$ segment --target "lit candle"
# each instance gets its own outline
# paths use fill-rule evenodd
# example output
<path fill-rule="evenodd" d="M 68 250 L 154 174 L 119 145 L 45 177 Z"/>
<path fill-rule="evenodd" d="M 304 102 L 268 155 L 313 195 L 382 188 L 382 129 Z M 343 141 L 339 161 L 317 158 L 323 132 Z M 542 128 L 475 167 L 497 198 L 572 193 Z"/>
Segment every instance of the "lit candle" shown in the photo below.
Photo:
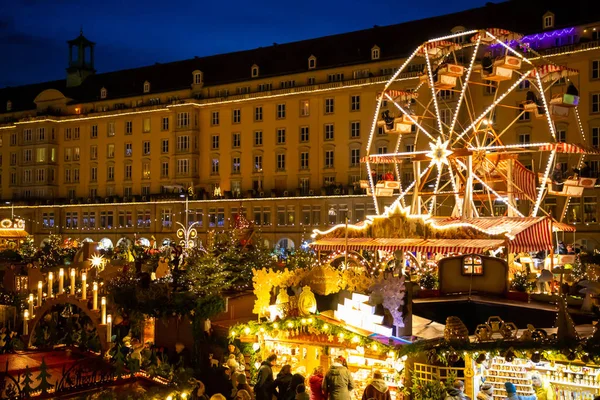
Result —
<path fill-rule="evenodd" d="M 42 293 L 43 285 L 42 281 L 38 281 L 38 295 L 37 306 L 40 307 L 41 307 L 42 303 Z"/>
<path fill-rule="evenodd" d="M 70 274 L 71 278 L 70 293 L 71 295 L 75 295 L 75 269 L 71 269 L 71 273 Z"/>
<path fill-rule="evenodd" d="M 109 315 L 105 318 L 107 318 L 107 342 L 110 343 L 112 338 L 112 319 L 111 315 Z"/>
<path fill-rule="evenodd" d="M 101 322 L 102 324 L 106 324 L 106 297 L 102 297 L 101 300 Z"/>
<path fill-rule="evenodd" d="M 28 301 L 29 305 L 29 315 L 31 316 L 35 315 L 33 314 L 34 304 L 34 296 L 32 292 L 31 294 L 30 292 Z"/>
<path fill-rule="evenodd" d="M 84 301 L 87 297 L 86 289 L 87 284 L 86 281 L 87 279 L 86 274 L 84 271 L 82 274 L 82 298 Z"/>
<path fill-rule="evenodd" d="M 64 268 L 60 268 L 59 271 L 59 281 L 58 294 L 61 295 L 64 293 Z"/>
<path fill-rule="evenodd" d="M 25 310 L 24 312 L 23 331 L 23 335 L 28 335 L 28 325 L 29 315 L 30 315 L 28 310 Z"/>
<path fill-rule="evenodd" d="M 98 310 L 98 286 L 97 282 L 93 282 L 93 310 L 96 311 Z"/>
<path fill-rule="evenodd" d="M 53 274 L 54 273 L 50 272 L 48 274 L 48 296 L 50 299 L 53 295 Z"/>

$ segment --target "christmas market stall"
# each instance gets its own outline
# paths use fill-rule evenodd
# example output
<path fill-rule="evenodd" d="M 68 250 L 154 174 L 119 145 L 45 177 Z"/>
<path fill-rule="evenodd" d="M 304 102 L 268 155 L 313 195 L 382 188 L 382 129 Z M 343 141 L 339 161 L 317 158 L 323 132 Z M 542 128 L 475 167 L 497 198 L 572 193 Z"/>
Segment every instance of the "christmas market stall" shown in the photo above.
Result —
<path fill-rule="evenodd" d="M 230 340 L 240 340 L 247 352 L 251 353 L 255 369 L 272 353 L 278 356 L 277 365 L 273 368 L 276 374 L 283 365 L 289 364 L 293 373 L 299 373 L 308 378 L 319 365 L 326 373 L 334 358 L 340 355 L 344 358 L 356 384 L 355 395 L 359 399 L 376 370 L 380 371 L 391 390 L 394 399 L 400 398 L 403 386 L 404 362 L 397 355 L 396 346 L 412 342 L 410 338 L 399 338 L 410 326 L 411 315 L 406 306 L 408 301 L 403 277 L 370 274 L 366 270 L 352 269 L 336 269 L 329 265 L 321 265 L 311 268 L 290 270 L 254 270 L 254 291 L 256 298 L 254 312 L 259 315 L 259 321 L 236 325 L 230 329 Z"/>

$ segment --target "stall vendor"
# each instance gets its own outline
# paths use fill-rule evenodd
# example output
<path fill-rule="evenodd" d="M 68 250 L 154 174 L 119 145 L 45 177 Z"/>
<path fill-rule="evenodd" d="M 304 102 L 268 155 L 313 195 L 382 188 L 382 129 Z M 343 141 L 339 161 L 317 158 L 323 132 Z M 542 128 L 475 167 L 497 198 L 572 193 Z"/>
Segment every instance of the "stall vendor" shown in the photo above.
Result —
<path fill-rule="evenodd" d="M 535 391 L 538 400 L 554 400 L 554 392 L 550 384 L 550 383 L 543 381 L 539 374 L 533 374 L 531 380 L 532 378 L 532 385 Z"/>

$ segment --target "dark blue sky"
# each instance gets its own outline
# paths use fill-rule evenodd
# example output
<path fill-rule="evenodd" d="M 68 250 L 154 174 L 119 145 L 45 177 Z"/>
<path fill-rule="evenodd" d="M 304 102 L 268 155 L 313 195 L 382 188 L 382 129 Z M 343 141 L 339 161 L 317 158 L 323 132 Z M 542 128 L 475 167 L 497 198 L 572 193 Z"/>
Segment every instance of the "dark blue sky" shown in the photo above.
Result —
<path fill-rule="evenodd" d="M 82 25 L 86 37 L 96 43 L 96 68 L 99 73 L 151 64 L 258 47 L 362 29 L 444 14 L 484 5 L 486 0 L 379 0 L 307 0 L 292 2 L 269 0 L 190 1 L 174 0 L 0 0 L 0 87 L 11 86 L 64 78 L 68 52 L 65 41 L 76 38 Z"/>

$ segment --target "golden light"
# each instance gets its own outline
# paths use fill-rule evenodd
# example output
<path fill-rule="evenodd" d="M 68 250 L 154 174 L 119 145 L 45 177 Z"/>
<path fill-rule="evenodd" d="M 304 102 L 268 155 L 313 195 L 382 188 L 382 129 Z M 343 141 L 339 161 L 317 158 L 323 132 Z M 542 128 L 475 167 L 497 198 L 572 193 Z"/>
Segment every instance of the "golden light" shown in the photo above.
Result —
<path fill-rule="evenodd" d="M 431 158 L 431 163 L 436 165 L 439 170 L 443 164 L 448 165 L 448 156 L 453 153 L 450 149 L 448 151 L 449 141 L 444 142 L 438 137 L 436 143 L 429 143 L 430 151 L 426 153 L 426 157 Z"/>
<path fill-rule="evenodd" d="M 105 259 L 104 259 L 103 255 L 95 254 L 93 254 L 89 260 L 91 264 L 92 267 L 97 268 L 101 268 L 104 264 Z"/>
<path fill-rule="evenodd" d="M 250 332 L 250 329 L 251 328 L 247 327 L 244 329 L 244 332 L 247 336 Z"/>

